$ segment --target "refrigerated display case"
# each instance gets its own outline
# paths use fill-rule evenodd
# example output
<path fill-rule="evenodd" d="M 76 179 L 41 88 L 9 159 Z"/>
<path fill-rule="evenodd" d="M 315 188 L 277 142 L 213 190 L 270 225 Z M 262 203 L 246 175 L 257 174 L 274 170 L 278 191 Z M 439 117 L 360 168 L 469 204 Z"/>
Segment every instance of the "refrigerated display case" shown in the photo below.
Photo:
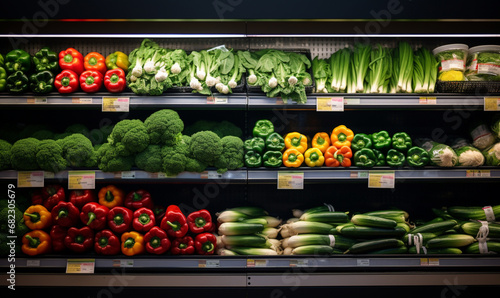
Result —
<path fill-rule="evenodd" d="M 411 297 L 422 294 L 469 297 L 489 293 L 500 286 L 500 259 L 494 255 L 403 255 L 259 256 L 192 256 L 152 255 L 103 257 L 93 253 L 81 254 L 62 253 L 30 257 L 17 253 L 14 263 L 3 257 L 0 264 L 5 271 L 15 263 L 15 281 L 17 293 L 77 291 L 83 295 L 116 295 L 129 296 L 163 290 L 182 297 L 225 290 L 232 295 L 294 297 L 308 293 L 330 291 L 343 294 L 384 293 L 395 294 L 404 291 Z M 285 103 L 279 98 L 269 98 L 258 92 L 243 92 L 216 96 L 220 101 L 197 94 L 165 93 L 161 96 L 139 96 L 128 91 L 117 96 L 129 99 L 129 112 L 102 112 L 103 100 L 114 95 L 104 92 L 89 94 L 81 92 L 65 95 L 54 93 L 41 97 L 30 94 L 0 94 L 1 126 L 8 127 L 41 124 L 57 130 L 78 122 L 94 129 L 124 119 L 144 119 L 155 110 L 167 108 L 176 110 L 187 125 L 199 119 L 232 121 L 243 130 L 245 139 L 251 136 L 251 128 L 258 119 L 272 120 L 278 133 L 297 131 L 310 136 L 319 131 L 329 131 L 343 123 L 356 132 L 388 130 L 392 133 L 401 130 L 415 136 L 443 140 L 454 135 L 469 137 L 469 129 L 477 121 L 491 122 L 498 112 L 485 110 L 485 97 L 498 97 L 498 93 L 479 91 L 473 94 L 449 93 L 417 94 L 321 94 L 309 93 L 305 104 Z M 380 167 L 369 169 L 356 167 L 344 168 L 244 168 L 220 174 L 214 169 L 199 173 L 182 173 L 173 177 L 137 170 L 110 173 L 95 170 L 96 189 L 113 183 L 127 190 L 146 186 L 160 205 L 178 204 L 187 210 L 206 208 L 214 214 L 228 208 L 246 205 L 263 207 L 272 215 L 285 219 L 292 217 L 292 208 L 305 209 L 329 202 L 339 211 L 359 212 L 395 208 L 406 210 L 412 219 L 432 219 L 432 209 L 447 206 L 484 206 L 498 204 L 494 196 L 500 176 L 499 167 L 459 168 L 443 168 L 430 166 L 420 169 L 405 166 L 400 168 Z M 128 53 L 139 46 L 143 38 L 150 38 L 167 48 L 181 48 L 187 51 L 205 49 L 221 45 L 236 49 L 306 49 L 315 57 L 325 58 L 337 50 L 360 41 L 367 41 L 393 47 L 400 41 L 407 41 L 414 47 L 424 46 L 430 49 L 447 43 L 497 44 L 500 36 L 493 28 L 474 22 L 462 27 L 459 22 L 394 22 L 377 34 L 357 34 L 352 28 L 364 28 L 370 22 L 342 23 L 249 21 L 214 23 L 186 22 L 161 29 L 146 22 L 130 22 L 121 27 L 110 25 L 102 32 L 97 21 L 84 28 L 79 22 L 47 25 L 40 34 L 29 36 L 21 34 L 14 37 L 28 42 L 14 43 L 32 54 L 45 45 L 57 51 L 73 46 L 83 53 L 95 51 L 107 54 L 118 50 Z M 278 190 L 279 173 L 296 173 L 303 178 L 303 189 Z M 317 100 L 325 96 L 342 98 L 343 112 L 317 112 Z M 394 188 L 371 188 L 368 184 L 371 175 L 382 171 L 393 174 Z M 16 194 L 26 196 L 31 188 L 17 188 L 18 171 L 0 171 L 1 186 L 6 190 L 10 184 L 15 185 Z M 44 183 L 68 183 L 68 170 L 53 174 L 45 173 Z M 91 267 L 92 274 L 70 274 L 68 268 L 74 263 Z M 12 35 L 3 34 L 0 44 L 2 53 L 12 49 Z M 1 284 L 4 289 L 10 284 L 4 272 Z M 13 28 L 13 32 L 21 32 L 21 24 L 13 22 Z"/>

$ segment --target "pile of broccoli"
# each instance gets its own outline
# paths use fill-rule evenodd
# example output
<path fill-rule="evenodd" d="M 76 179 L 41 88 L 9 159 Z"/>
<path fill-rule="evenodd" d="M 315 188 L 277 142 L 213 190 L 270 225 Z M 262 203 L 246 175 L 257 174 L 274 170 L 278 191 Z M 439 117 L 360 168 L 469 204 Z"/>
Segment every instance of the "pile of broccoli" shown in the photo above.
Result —
<path fill-rule="evenodd" d="M 139 119 L 123 119 L 112 125 L 107 125 L 97 129 L 89 130 L 85 125 L 75 124 L 67 127 L 63 133 L 55 134 L 46 129 L 30 130 L 30 136 L 17 140 L 12 143 L 6 140 L 0 140 L 0 170 L 12 169 L 17 170 L 42 170 L 56 173 L 69 168 L 97 168 L 105 172 L 129 171 L 135 167 L 148 172 L 163 172 L 169 175 L 176 175 L 182 172 L 202 172 L 211 167 L 216 168 L 219 173 L 237 169 L 243 166 L 244 143 L 241 138 L 242 132 L 240 128 L 227 121 L 214 122 L 199 120 L 187 129 L 176 110 L 162 109 L 151 114 L 143 121 Z"/>

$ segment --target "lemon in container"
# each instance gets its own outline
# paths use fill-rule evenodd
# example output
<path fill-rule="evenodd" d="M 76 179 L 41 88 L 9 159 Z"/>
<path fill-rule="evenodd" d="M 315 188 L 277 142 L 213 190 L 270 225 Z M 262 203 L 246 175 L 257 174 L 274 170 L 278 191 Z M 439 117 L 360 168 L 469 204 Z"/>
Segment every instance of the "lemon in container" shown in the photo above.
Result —
<path fill-rule="evenodd" d="M 465 44 L 449 44 L 438 47 L 433 50 L 433 53 L 439 63 L 438 68 L 439 73 L 438 78 L 439 81 L 465 81 L 465 74 L 467 58 L 469 47 Z"/>

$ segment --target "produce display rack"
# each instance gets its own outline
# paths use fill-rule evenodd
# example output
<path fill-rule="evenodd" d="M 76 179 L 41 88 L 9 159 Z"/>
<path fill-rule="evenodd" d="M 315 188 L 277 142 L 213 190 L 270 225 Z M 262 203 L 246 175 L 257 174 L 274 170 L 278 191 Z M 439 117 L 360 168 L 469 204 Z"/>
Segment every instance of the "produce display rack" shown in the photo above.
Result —
<path fill-rule="evenodd" d="M 326 288 L 354 293 L 383 293 L 389 287 L 415 289 L 425 285 L 432 294 L 441 293 L 451 285 L 457 287 L 469 287 L 470 291 L 460 297 L 472 297 L 500 287 L 500 259 L 495 255 L 422 255 L 374 256 L 370 255 L 294 256 L 263 257 L 259 256 L 224 257 L 220 256 L 160 257 L 149 255 L 131 258 L 121 255 L 110 258 L 92 255 L 51 255 L 40 257 L 16 257 L 17 285 L 26 291 L 36 288 L 47 290 L 77 288 L 83 293 L 94 293 L 104 287 L 109 287 L 118 271 L 126 272 L 130 296 L 147 288 L 155 289 L 168 288 L 175 294 L 176 289 L 189 290 L 191 294 L 210 288 L 231 290 L 234 295 L 269 295 L 280 289 L 290 297 L 298 296 L 305 291 L 320 291 Z M 366 182 L 370 174 L 379 171 L 393 171 L 398 184 L 416 185 L 415 189 L 430 201 L 440 194 L 447 194 L 441 200 L 451 204 L 467 186 L 471 188 L 457 201 L 462 204 L 476 183 L 486 187 L 477 191 L 479 199 L 473 203 L 482 204 L 498 185 L 500 169 L 491 167 L 469 168 L 449 168 L 426 167 L 421 169 L 380 167 L 369 170 L 353 167 L 346 169 L 291 169 L 282 167 L 278 169 L 246 168 L 219 174 L 210 169 L 203 173 L 181 173 L 174 178 L 132 169 L 133 180 L 128 172 L 107 173 L 96 170 L 96 183 L 138 183 L 160 187 L 190 187 L 214 182 L 233 185 L 240 197 L 240 201 L 252 203 L 266 203 L 282 209 L 299 205 L 315 204 L 329 195 L 328 187 L 355 183 L 356 195 L 366 190 Z M 374 113 L 373 119 L 397 110 L 416 117 L 431 112 L 455 111 L 476 114 L 483 113 L 485 97 L 500 94 L 462 94 L 456 93 L 412 94 L 309 94 L 307 104 L 284 103 L 278 98 L 267 98 L 263 94 L 242 92 L 223 96 L 218 104 L 206 97 L 195 94 L 167 94 L 155 97 L 126 93 L 117 95 L 129 98 L 131 111 L 165 108 L 202 111 L 208 113 L 225 112 L 244 121 L 243 132 L 247 133 L 253 120 L 278 111 L 288 111 L 306 118 L 315 118 L 317 97 L 343 97 L 345 113 Z M 355 41 L 357 35 L 319 33 L 326 29 L 313 22 L 307 32 L 298 29 L 300 24 L 283 22 L 273 28 L 265 21 L 235 26 L 235 32 L 226 33 L 225 24 L 214 24 L 204 29 L 193 26 L 178 30 L 212 30 L 216 37 L 200 36 L 193 38 L 188 36 L 135 34 L 127 37 L 121 34 L 78 36 L 70 40 L 63 34 L 33 35 L 28 51 L 32 52 L 45 45 L 63 48 L 70 45 L 85 51 L 130 51 L 138 46 L 143 37 L 157 39 L 162 46 L 179 47 L 187 50 L 205 48 L 224 44 L 229 47 L 255 49 L 271 47 L 282 48 L 308 48 L 312 56 L 327 57 L 330 53 Z M 100 110 L 104 98 L 112 95 L 103 93 L 89 94 L 77 93 L 70 96 L 53 94 L 41 98 L 29 95 L 0 95 L 0 110 L 17 114 L 21 120 L 24 111 L 31 109 L 56 113 L 60 109 L 82 116 L 82 109 Z M 439 35 L 439 29 L 424 27 L 421 35 L 407 34 L 402 30 L 410 30 L 412 24 L 405 24 L 398 28 L 388 27 L 398 35 L 366 36 L 376 42 L 393 45 L 399 40 L 407 40 L 415 46 L 424 45 L 431 47 L 449 42 L 496 43 L 500 34 L 490 27 L 485 34 L 459 34 L 462 27 L 436 22 L 444 29 L 454 33 Z M 276 185 L 279 172 L 299 172 L 304 174 L 304 182 L 307 187 L 318 187 L 319 199 L 300 191 L 288 197 L 292 191 L 276 191 Z M 92 259 L 95 263 L 95 273 L 79 275 L 65 273 L 67 262 L 74 259 Z M 0 184 L 5 185 L 17 179 L 17 171 L 0 171 Z M 67 181 L 68 170 L 53 175 L 47 174 L 46 180 Z M 406 205 L 422 208 L 424 201 L 405 201 Z M 0 48 L 8 48 L 7 35 L 3 35 L 0 42 Z M 6 259 L 1 259 L 0 268 L 5 269 L 10 265 Z M 3 272 L 0 284 L 4 288 L 8 283 Z M 402 200 L 401 192 L 391 196 L 391 200 Z M 376 196 L 369 204 L 374 204 L 385 193 Z M 356 202 L 361 205 L 369 201 L 359 197 Z M 339 190 L 339 197 L 346 195 L 346 190 Z M 338 203 L 337 193 L 332 193 L 333 200 Z M 407 129 L 422 122 L 412 122 Z M 45 30 L 54 30 L 51 23 Z M 469 30 L 479 30 L 477 26 L 472 26 Z M 321 120 L 326 121 L 327 117 L 322 113 Z M 68 31 L 77 25 L 69 24 Z M 293 35 L 293 30 L 304 33 Z M 438 195 L 430 195 L 438 189 Z"/>

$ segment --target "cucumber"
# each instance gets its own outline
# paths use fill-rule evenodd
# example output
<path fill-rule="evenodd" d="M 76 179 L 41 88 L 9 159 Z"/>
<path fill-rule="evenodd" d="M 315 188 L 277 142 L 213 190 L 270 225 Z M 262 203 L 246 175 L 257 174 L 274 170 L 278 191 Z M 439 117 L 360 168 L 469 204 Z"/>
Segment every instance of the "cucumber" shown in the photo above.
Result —
<path fill-rule="evenodd" d="M 420 233 L 440 233 L 453 228 L 453 227 L 458 224 L 456 220 L 445 220 L 445 221 L 426 224 L 416 227 L 409 232 L 413 234 Z"/>
<path fill-rule="evenodd" d="M 478 234 L 479 230 L 482 225 L 480 222 L 467 222 L 463 224 L 462 224 L 460 228 L 464 233 L 470 235 L 475 236 Z M 489 230 L 488 237 L 493 238 L 500 238 L 500 224 L 490 223 L 489 222 L 488 227 Z"/>
<path fill-rule="evenodd" d="M 449 214 L 455 218 L 466 220 L 472 219 L 477 220 L 486 220 L 486 215 L 483 209 L 483 207 L 468 207 L 458 206 L 454 206 L 452 207 L 448 207 L 447 210 Z M 500 216 L 500 205 L 495 205 L 497 206 L 492 206 L 493 212 L 495 216 L 495 218 L 499 218 Z"/>
<path fill-rule="evenodd" d="M 404 246 L 404 244 L 401 240 L 393 238 L 389 238 L 385 239 L 379 239 L 360 242 L 353 245 L 344 253 L 350 253 L 355 254 L 366 253 L 383 249 L 394 248 Z"/>
<path fill-rule="evenodd" d="M 497 253 L 497 254 L 500 253 L 500 242 L 488 241 L 487 240 L 486 244 L 488 248 L 488 252 Z M 464 249 L 464 253 L 471 254 L 479 254 L 480 252 L 479 248 L 479 244 L 480 243 L 476 242 L 474 243 L 473 243 L 466 248 Z"/>
<path fill-rule="evenodd" d="M 349 221 L 349 217 L 343 212 L 319 212 L 315 213 L 304 213 L 300 218 L 300 220 L 313 222 L 334 223 L 344 223 Z"/>
<path fill-rule="evenodd" d="M 467 246 L 475 242 L 475 238 L 469 235 L 463 234 L 448 234 L 446 235 L 442 235 L 429 240 L 426 245 L 427 248 L 448 248 L 453 247 L 457 248 Z"/>
<path fill-rule="evenodd" d="M 397 226 L 397 222 L 394 220 L 370 215 L 356 214 L 351 218 L 351 222 L 359 226 L 377 227 L 380 228 L 394 228 Z"/>
<path fill-rule="evenodd" d="M 362 226 L 358 226 L 353 224 L 349 225 L 345 225 L 337 228 L 341 235 L 352 238 L 367 239 L 379 238 L 384 237 L 390 237 L 401 238 L 406 232 L 405 228 L 397 227 L 392 229 L 378 228 Z"/>

